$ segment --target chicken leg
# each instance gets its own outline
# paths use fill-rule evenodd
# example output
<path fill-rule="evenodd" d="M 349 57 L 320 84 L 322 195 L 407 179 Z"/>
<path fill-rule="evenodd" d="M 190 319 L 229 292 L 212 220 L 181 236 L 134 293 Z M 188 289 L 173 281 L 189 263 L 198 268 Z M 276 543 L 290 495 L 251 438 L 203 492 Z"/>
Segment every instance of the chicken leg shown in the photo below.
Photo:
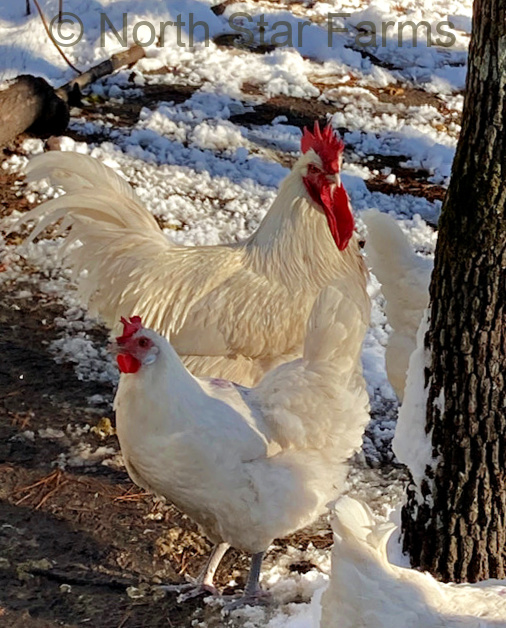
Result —
<path fill-rule="evenodd" d="M 218 591 L 214 586 L 214 576 L 221 561 L 230 546 L 226 543 L 220 543 L 215 545 L 202 572 L 195 578 L 184 584 L 176 585 L 160 585 L 158 588 L 165 591 L 183 594 L 180 599 L 181 602 L 205 594 L 218 595 Z"/>
<path fill-rule="evenodd" d="M 256 605 L 269 603 L 271 595 L 262 589 L 259 584 L 259 580 L 262 563 L 265 552 L 260 552 L 253 555 L 251 559 L 251 564 L 247 582 L 243 595 L 237 599 L 225 605 L 224 610 L 228 612 L 247 605 Z"/>

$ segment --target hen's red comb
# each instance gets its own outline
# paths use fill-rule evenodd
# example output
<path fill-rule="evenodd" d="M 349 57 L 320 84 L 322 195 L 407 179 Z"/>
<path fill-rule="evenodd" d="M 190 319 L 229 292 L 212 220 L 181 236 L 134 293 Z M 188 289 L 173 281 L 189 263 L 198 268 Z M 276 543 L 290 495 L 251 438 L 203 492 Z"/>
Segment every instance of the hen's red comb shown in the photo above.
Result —
<path fill-rule="evenodd" d="M 314 125 L 313 134 L 305 126 L 301 143 L 301 149 L 304 154 L 312 149 L 316 152 L 321 159 L 326 170 L 330 173 L 336 173 L 340 171 L 341 156 L 344 150 L 344 143 L 339 136 L 335 135 L 330 124 L 326 126 L 322 132 L 320 128 L 317 120 Z"/>
<path fill-rule="evenodd" d="M 120 344 L 124 342 L 143 327 L 141 317 L 137 316 L 133 316 L 128 320 L 122 316 L 120 320 L 123 325 L 123 334 L 115 339 Z"/>

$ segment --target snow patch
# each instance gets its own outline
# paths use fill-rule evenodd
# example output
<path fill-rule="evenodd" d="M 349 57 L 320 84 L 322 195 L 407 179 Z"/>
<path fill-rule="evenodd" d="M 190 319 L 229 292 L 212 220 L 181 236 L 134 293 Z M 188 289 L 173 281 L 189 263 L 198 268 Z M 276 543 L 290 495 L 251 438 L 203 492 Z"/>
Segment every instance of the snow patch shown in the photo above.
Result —
<path fill-rule="evenodd" d="M 417 333 L 417 347 L 411 356 L 408 369 L 404 400 L 399 412 L 399 416 L 393 444 L 393 449 L 398 459 L 408 467 L 415 485 L 420 492 L 422 482 L 426 474 L 426 468 L 434 464 L 431 434 L 426 432 L 426 417 L 428 389 L 425 385 L 425 369 L 431 365 L 430 354 L 425 346 L 425 337 L 429 327 L 430 310 L 426 310 Z M 420 500 L 424 499 L 420 493 Z"/>

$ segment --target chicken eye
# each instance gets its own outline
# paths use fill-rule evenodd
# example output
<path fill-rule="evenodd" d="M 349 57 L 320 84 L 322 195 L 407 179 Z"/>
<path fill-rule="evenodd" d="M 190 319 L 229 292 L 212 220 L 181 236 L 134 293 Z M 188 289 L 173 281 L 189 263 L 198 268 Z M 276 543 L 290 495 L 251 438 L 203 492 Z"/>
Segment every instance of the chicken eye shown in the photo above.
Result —
<path fill-rule="evenodd" d="M 140 338 L 142 339 L 139 339 L 138 344 L 141 348 L 144 348 L 148 347 L 149 343 L 148 339 L 144 338 Z"/>
<path fill-rule="evenodd" d="M 307 168 L 307 169 L 308 174 L 316 174 L 321 173 L 321 170 L 317 166 L 313 164 L 309 164 Z"/>

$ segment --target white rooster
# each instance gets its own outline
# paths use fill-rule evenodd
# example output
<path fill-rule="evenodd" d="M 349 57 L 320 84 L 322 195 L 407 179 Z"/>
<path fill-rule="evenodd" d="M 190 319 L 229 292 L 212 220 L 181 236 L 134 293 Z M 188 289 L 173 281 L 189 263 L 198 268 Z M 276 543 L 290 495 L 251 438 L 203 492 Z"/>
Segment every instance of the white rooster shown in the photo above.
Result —
<path fill-rule="evenodd" d="M 365 248 L 371 270 L 382 285 L 382 291 L 386 299 L 385 314 L 392 329 L 386 349 L 386 367 L 389 380 L 401 402 L 403 398 L 409 359 L 416 346 L 416 334 L 429 300 L 429 287 L 434 261 L 416 254 L 407 238 L 393 218 L 386 214 L 372 210 L 362 213 L 361 217 L 367 226 L 367 236 Z"/>
<path fill-rule="evenodd" d="M 340 498 L 335 506 L 334 541 L 330 582 L 322 597 L 322 612 L 320 628 L 506 628 L 506 586 L 504 582 L 494 581 L 472 585 L 462 584 L 457 585 L 440 583 L 429 574 L 393 565 L 388 561 L 386 546 L 396 525 L 375 523 L 372 513 L 366 505 L 346 496 Z"/>
<path fill-rule="evenodd" d="M 252 564 L 242 603 L 253 603 L 263 596 L 258 583 L 263 554 L 275 538 L 283 537 L 310 523 L 326 510 L 326 504 L 342 490 L 349 457 L 361 447 L 363 433 L 369 418 L 367 394 L 360 359 L 362 341 L 367 328 L 367 319 L 352 297 L 354 282 L 349 278 L 325 288 L 317 299 L 308 322 L 303 358 L 282 365 L 267 374 L 257 387 L 249 389 L 221 379 L 199 379 L 191 375 L 167 340 L 151 330 L 143 328 L 139 317 L 123 320 L 124 332 L 117 340 L 117 362 L 122 372 L 115 401 L 118 437 L 128 472 L 135 483 L 170 500 L 191 517 L 216 546 L 205 571 L 195 585 L 189 585 L 191 595 L 213 590 L 213 576 L 220 560 L 229 546 L 252 553 Z"/>
<path fill-rule="evenodd" d="M 253 385 L 266 372 L 278 364 L 302 355 L 305 325 L 313 303 L 322 288 L 334 279 L 349 275 L 353 277 L 353 297 L 363 312 L 367 309 L 367 273 L 354 231 L 354 221 L 348 197 L 339 177 L 344 145 L 328 125 L 322 133 L 316 123 L 314 133 L 305 130 L 301 145 L 303 154 L 282 184 L 278 195 L 256 232 L 243 243 L 219 246 L 187 247 L 174 244 L 161 231 L 152 215 L 142 206 L 130 185 L 109 168 L 89 156 L 66 152 L 51 152 L 35 157 L 28 166 L 27 180 L 49 178 L 54 186 L 62 187 L 67 194 L 43 204 L 24 216 L 21 223 L 44 218 L 31 234 L 32 240 L 49 225 L 64 217 L 62 228 L 72 227 L 62 250 L 79 276 L 80 295 L 92 314 L 99 314 L 110 328 L 114 328 L 121 316 L 140 315 L 147 326 L 168 337 L 188 368 L 195 374 L 227 378 L 245 385 Z M 78 240 L 83 246 L 69 247 Z"/>

